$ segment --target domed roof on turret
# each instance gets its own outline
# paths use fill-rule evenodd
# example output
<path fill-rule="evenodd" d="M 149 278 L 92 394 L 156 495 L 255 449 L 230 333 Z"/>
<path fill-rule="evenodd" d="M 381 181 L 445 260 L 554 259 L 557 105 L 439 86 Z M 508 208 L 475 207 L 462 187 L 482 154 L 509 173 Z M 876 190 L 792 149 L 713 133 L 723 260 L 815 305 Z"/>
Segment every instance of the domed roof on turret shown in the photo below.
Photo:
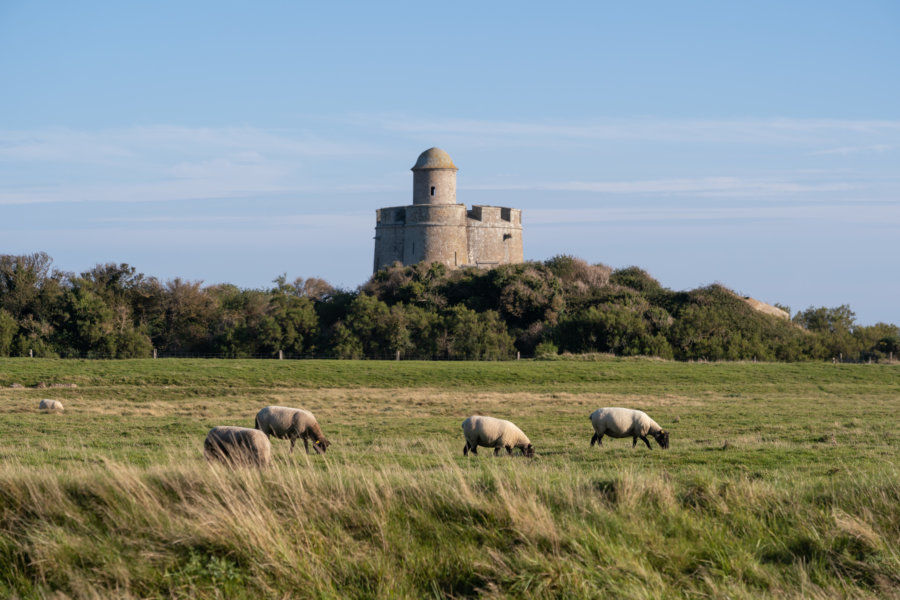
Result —
<path fill-rule="evenodd" d="M 437 147 L 433 147 L 420 154 L 412 170 L 427 169 L 451 169 L 458 170 L 451 158 L 446 152 Z"/>

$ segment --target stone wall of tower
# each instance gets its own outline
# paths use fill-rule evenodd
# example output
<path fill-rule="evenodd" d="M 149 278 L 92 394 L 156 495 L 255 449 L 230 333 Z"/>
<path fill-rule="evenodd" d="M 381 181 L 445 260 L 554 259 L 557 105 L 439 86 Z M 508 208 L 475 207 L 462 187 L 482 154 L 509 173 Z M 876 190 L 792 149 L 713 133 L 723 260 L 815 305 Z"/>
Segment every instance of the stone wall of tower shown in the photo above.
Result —
<path fill-rule="evenodd" d="M 403 265 L 413 264 L 423 261 L 428 263 L 439 262 L 450 268 L 456 268 L 466 263 L 468 258 L 468 242 L 466 230 L 466 210 L 463 204 L 430 204 L 406 206 L 406 218 L 403 248 Z"/>
<path fill-rule="evenodd" d="M 469 265 L 488 267 L 500 264 L 519 263 L 524 261 L 522 230 L 521 210 L 504 207 L 474 205 L 467 215 L 466 224 Z"/>
<path fill-rule="evenodd" d="M 407 206 L 383 208 L 376 210 L 376 224 L 374 262 L 374 272 L 396 262 L 404 263 L 404 244 L 406 213 Z"/>
<path fill-rule="evenodd" d="M 413 174 L 413 204 L 417 205 L 450 204 L 456 204 L 456 169 L 414 169 Z M 432 195 L 432 188 L 435 189 Z"/>

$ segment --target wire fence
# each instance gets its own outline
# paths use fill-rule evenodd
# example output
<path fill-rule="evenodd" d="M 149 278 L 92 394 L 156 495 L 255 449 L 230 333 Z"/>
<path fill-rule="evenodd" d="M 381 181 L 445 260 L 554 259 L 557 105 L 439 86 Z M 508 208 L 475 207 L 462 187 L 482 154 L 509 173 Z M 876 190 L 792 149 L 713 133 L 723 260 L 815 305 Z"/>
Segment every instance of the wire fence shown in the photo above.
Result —
<path fill-rule="evenodd" d="M 423 355 L 401 353 L 367 354 L 348 356 L 333 354 L 296 354 L 280 352 L 261 354 L 226 353 L 167 352 L 155 350 L 151 355 L 136 357 L 126 357 L 95 352 L 81 353 L 68 353 L 62 356 L 52 355 L 47 357 L 30 353 L 30 358 L 45 358 L 83 360 L 102 360 L 157 359 L 212 359 L 235 360 L 239 359 L 258 360 L 349 360 L 458 362 L 468 361 L 489 362 L 504 362 L 520 360 L 532 360 L 538 358 L 550 358 L 545 355 L 522 355 L 519 351 L 515 355 L 499 357 L 485 357 L 455 356 L 440 354 Z M 891 352 L 886 356 L 862 356 L 852 357 L 840 355 L 823 361 L 835 364 L 900 364 L 900 355 Z M 727 360 L 688 359 L 680 362 L 735 362 Z M 745 359 L 737 362 L 758 362 L 755 358 L 751 361 Z"/>
<path fill-rule="evenodd" d="M 415 361 L 456 362 L 469 361 L 490 362 L 513 361 L 521 359 L 535 358 L 531 356 L 523 356 L 519 353 L 508 357 L 495 357 L 487 358 L 481 357 L 449 356 L 437 354 L 425 355 L 397 353 L 387 354 L 371 354 L 347 356 L 332 354 L 300 354 L 280 353 L 268 354 L 219 353 L 174 352 L 153 351 L 152 355 L 136 357 L 123 357 L 115 355 L 93 352 L 79 354 L 69 353 L 63 356 L 44 357 L 32 354 L 30 358 L 46 358 L 80 360 L 105 360 L 154 359 L 175 359 L 272 360 L 360 360 L 383 361 Z"/>
<path fill-rule="evenodd" d="M 509 361 L 533 357 L 524 357 L 520 355 L 500 358 L 479 358 L 433 355 L 380 354 L 351 356 L 342 356 L 330 354 L 304 355 L 285 354 L 279 355 L 210 354 L 184 353 L 165 353 L 161 352 L 151 358 L 168 359 L 247 359 L 270 360 L 361 360 L 384 361 L 432 361 L 439 362 L 482 361 L 486 362 Z"/>

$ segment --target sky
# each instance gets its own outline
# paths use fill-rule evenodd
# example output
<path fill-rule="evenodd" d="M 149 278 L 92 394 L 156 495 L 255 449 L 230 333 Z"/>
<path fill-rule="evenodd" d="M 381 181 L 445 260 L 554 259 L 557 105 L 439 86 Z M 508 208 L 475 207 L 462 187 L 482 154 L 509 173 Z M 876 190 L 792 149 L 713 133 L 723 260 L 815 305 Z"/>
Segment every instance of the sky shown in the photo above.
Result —
<path fill-rule="evenodd" d="M 0 0 L 0 254 L 49 253 L 57 270 L 80 273 L 102 263 L 127 263 L 148 276 L 268 290 L 276 277 L 320 277 L 343 289 L 354 289 L 371 277 L 376 209 L 412 203 L 412 166 L 420 152 L 436 145 L 450 154 L 458 168 L 458 202 L 522 208 L 525 259 L 542 261 L 562 253 L 616 268 L 639 265 L 666 287 L 682 291 L 719 282 L 740 294 L 793 309 L 850 305 L 859 324 L 900 323 L 900 3 L 895 0 L 802 1 L 460 2 L 157 1 L 152 2 Z"/>

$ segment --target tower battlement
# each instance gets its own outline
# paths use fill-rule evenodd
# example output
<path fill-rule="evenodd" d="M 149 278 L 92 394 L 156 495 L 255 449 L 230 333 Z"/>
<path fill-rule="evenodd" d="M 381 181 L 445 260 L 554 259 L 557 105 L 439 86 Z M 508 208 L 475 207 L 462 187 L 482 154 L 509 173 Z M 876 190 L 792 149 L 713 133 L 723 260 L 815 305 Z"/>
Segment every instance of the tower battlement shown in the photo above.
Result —
<path fill-rule="evenodd" d="M 479 205 L 474 205 L 467 212 L 467 218 L 471 221 L 480 223 L 483 225 L 515 226 L 516 225 L 521 226 L 521 210 L 506 207 Z"/>

